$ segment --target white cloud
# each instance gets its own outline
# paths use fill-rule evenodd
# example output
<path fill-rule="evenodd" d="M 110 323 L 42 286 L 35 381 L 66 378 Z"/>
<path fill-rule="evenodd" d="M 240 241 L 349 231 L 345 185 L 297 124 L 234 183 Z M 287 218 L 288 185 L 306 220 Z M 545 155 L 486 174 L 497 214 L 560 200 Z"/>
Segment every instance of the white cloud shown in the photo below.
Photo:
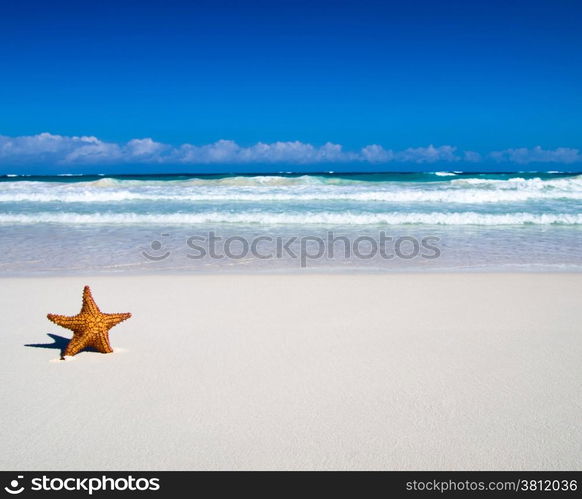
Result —
<path fill-rule="evenodd" d="M 265 143 L 261 142 L 245 147 L 230 140 L 220 140 L 210 144 L 202 145 L 185 144 L 174 146 L 157 142 L 149 138 L 133 139 L 124 143 L 106 142 L 92 136 L 65 136 L 46 133 L 36 135 L 14 137 L 0 136 L 0 164 L 36 164 L 81 165 L 158 163 L 163 164 L 253 164 L 269 163 L 308 164 L 348 162 L 381 163 L 426 163 L 463 161 L 468 162 L 479 162 L 487 159 L 521 164 L 533 162 L 572 163 L 582 161 L 579 149 L 565 148 L 545 150 L 538 146 L 532 149 L 522 148 L 493 152 L 484 156 L 474 151 L 458 151 L 456 147 L 448 145 L 410 148 L 400 151 L 385 148 L 377 144 L 368 145 L 357 151 L 346 151 L 340 144 L 326 143 L 320 146 L 296 141 Z"/>
<path fill-rule="evenodd" d="M 463 160 L 467 161 L 468 162 L 479 162 L 482 160 L 482 156 L 480 153 L 473 151 L 464 151 L 463 156 Z"/>
<path fill-rule="evenodd" d="M 400 161 L 405 162 L 424 163 L 428 162 L 447 161 L 456 161 L 462 159 L 455 154 L 456 147 L 445 145 L 446 146 L 434 147 L 432 144 L 427 147 L 409 148 L 396 154 L 395 158 Z"/>
<path fill-rule="evenodd" d="M 97 142 L 81 145 L 72 149 L 60 162 L 78 164 L 87 164 L 117 161 L 123 161 L 124 155 L 121 147 L 117 144 L 98 141 Z"/>
<path fill-rule="evenodd" d="M 131 157 L 138 159 L 152 158 L 159 156 L 168 150 L 169 146 L 154 141 L 150 138 L 146 138 L 144 139 L 132 139 L 126 144 L 124 149 L 125 153 Z"/>
<path fill-rule="evenodd" d="M 376 163 L 382 163 L 392 161 L 394 158 L 394 152 L 391 150 L 387 150 L 379 145 L 373 144 L 362 148 L 361 153 L 362 159 L 369 162 Z"/>
<path fill-rule="evenodd" d="M 327 143 L 319 147 L 297 141 L 291 142 L 277 142 L 270 144 L 260 142 L 248 147 L 242 147 L 232 141 L 226 140 L 220 140 L 212 144 L 197 146 L 185 144 L 175 150 L 169 159 L 182 163 L 310 163 L 352 161 L 359 161 L 357 153 L 344 152 L 341 145 Z"/>
<path fill-rule="evenodd" d="M 578 149 L 560 147 L 553 150 L 543 150 L 540 145 L 533 148 L 519 148 L 493 152 L 489 155 L 497 161 L 504 162 L 511 162 L 521 164 L 525 164 L 534 162 L 553 163 L 561 163 L 568 164 L 582 161 L 582 156 Z"/>
<path fill-rule="evenodd" d="M 95 137 L 88 137 L 84 136 L 80 137 L 74 136 L 70 137 L 45 133 L 41 133 L 37 135 L 14 137 L 0 136 L 0 159 L 9 159 L 15 161 L 45 161 L 50 162 L 62 160 L 71 154 L 86 147 L 90 148 L 96 146 L 103 144 L 100 140 Z"/>

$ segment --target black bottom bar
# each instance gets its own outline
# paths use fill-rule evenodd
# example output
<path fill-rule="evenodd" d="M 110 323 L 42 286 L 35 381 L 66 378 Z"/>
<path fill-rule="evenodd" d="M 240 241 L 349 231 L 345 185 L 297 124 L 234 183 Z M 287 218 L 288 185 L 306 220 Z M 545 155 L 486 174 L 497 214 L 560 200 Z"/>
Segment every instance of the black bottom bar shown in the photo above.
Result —
<path fill-rule="evenodd" d="M 72 497 L 104 497 L 124 495 L 163 495 L 169 497 L 181 497 L 199 495 L 215 497 L 218 493 L 235 497 L 277 497 L 281 495 L 303 497 L 338 494 L 356 497 L 386 497 L 390 494 L 396 494 L 400 497 L 474 496 L 495 497 L 505 497 L 509 495 L 570 495 L 582 497 L 582 472 L 309 472 L 37 472 L 0 472 L 1 487 L 0 492 L 6 497 L 43 497 L 47 496 Z"/>

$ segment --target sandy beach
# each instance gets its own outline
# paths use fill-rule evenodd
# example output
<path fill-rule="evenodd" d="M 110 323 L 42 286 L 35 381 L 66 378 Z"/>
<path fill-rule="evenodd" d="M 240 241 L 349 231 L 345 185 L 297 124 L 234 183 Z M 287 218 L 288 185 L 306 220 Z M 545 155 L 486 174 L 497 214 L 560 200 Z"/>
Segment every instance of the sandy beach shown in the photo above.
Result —
<path fill-rule="evenodd" d="M 453 274 L 191 275 L 3 278 L 0 287 L 2 310 L 0 407 L 0 466 L 5 470 L 228 470 L 232 469 L 323 470 L 570 470 L 582 468 L 582 274 Z M 73 315 L 80 311 L 82 286 L 89 283 L 103 312 L 133 312 L 133 318 L 111 330 L 112 355 L 84 352 L 67 361 L 58 361 L 63 339 L 53 342 L 48 333 L 69 339 L 70 332 L 47 321 L 46 313 Z M 24 346 L 51 343 L 53 348 Z"/>

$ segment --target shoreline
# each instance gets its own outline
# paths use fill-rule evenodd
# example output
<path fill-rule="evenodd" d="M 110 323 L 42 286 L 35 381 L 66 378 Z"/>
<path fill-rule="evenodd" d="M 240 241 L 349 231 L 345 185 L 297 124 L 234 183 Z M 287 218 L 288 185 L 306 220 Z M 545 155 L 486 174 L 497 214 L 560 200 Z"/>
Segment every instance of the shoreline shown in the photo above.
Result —
<path fill-rule="evenodd" d="M 288 272 L 284 269 L 278 270 L 266 269 L 262 271 L 243 269 L 239 272 L 218 270 L 198 271 L 185 271 L 179 268 L 174 272 L 165 270 L 148 273 L 117 273 L 89 272 L 85 274 L 44 274 L 39 272 L 23 275 L 0 275 L 0 282 L 15 281 L 27 279 L 33 280 L 42 277 L 47 279 L 60 280 L 83 279 L 87 278 L 108 281 L 114 279 L 150 279 L 154 280 L 168 278 L 190 279 L 194 277 L 226 279 L 242 277 L 251 279 L 276 278 L 281 276 L 294 278 L 331 277 L 346 279 L 359 276 L 377 278 L 384 278 L 394 275 L 400 279 L 407 276 L 414 278 L 422 279 L 422 276 L 443 278 L 448 277 L 452 278 L 466 275 L 469 280 L 472 276 L 507 277 L 517 278 L 531 276 L 569 276 L 573 278 L 582 277 L 582 272 L 578 272 L 569 270 L 552 272 L 548 271 L 492 271 L 487 269 L 473 272 L 461 269 L 457 271 L 443 270 L 414 271 L 406 270 L 393 270 L 379 271 L 375 269 L 369 271 L 358 269 L 345 271 L 345 269 L 333 268 L 329 273 L 322 267 L 311 269 L 299 269 Z"/>
<path fill-rule="evenodd" d="M 532 269 L 522 270 L 509 269 L 505 270 L 488 268 L 430 269 L 393 269 L 387 270 L 359 268 L 348 269 L 342 268 L 332 268 L 328 270 L 322 267 L 311 269 L 253 269 L 243 268 L 239 270 L 229 269 L 196 270 L 188 271 L 182 269 L 146 272 L 141 270 L 133 272 L 98 271 L 76 272 L 64 273 L 60 271 L 49 271 L 45 272 L 4 274 L 0 276 L 0 282 L 5 280 L 34 279 L 68 279 L 159 278 L 228 277 L 281 277 L 302 276 L 309 277 L 342 276 L 347 277 L 370 276 L 386 277 L 393 276 L 409 276 L 427 275 L 434 276 L 457 275 L 487 275 L 508 276 L 531 275 L 577 275 L 582 276 L 582 267 L 573 268 L 569 267 L 563 270 L 537 270 Z"/>

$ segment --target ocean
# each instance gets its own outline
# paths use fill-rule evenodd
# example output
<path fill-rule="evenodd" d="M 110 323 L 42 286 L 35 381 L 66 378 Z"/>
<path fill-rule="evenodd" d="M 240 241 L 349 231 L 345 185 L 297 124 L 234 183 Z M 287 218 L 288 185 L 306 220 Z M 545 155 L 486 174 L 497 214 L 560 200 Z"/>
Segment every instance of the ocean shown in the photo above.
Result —
<path fill-rule="evenodd" d="M 582 175 L 561 173 L 473 174 L 458 172 L 436 172 L 432 173 L 225 175 L 192 175 L 0 177 L 0 271 L 5 275 L 56 273 L 181 272 L 316 271 L 582 271 Z M 209 251 L 212 238 L 216 247 Z"/>

